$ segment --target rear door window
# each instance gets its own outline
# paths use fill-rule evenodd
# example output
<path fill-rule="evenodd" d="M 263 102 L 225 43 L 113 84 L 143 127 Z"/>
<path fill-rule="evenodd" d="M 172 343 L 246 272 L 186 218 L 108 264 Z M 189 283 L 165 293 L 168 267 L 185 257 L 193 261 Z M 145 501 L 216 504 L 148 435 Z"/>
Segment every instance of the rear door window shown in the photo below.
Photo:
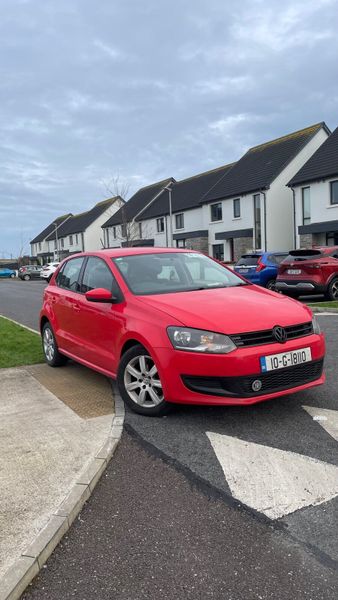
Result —
<path fill-rule="evenodd" d="M 79 284 L 80 278 L 81 269 L 83 264 L 84 258 L 82 257 L 78 257 L 70 260 L 66 262 L 62 269 L 59 273 L 57 277 L 56 283 L 59 287 L 70 290 L 74 292 L 79 292 L 80 290 Z"/>

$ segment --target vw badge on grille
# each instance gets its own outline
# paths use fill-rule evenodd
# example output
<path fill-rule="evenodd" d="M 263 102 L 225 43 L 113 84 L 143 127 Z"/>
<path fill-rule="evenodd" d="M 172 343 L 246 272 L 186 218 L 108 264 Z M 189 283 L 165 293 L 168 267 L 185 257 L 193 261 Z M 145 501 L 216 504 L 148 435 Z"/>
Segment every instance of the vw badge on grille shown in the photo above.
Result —
<path fill-rule="evenodd" d="M 287 339 L 287 335 L 286 331 L 283 327 L 279 326 L 275 326 L 272 331 L 273 333 L 273 335 L 277 342 L 281 343 L 285 343 Z"/>
<path fill-rule="evenodd" d="M 254 380 L 252 384 L 252 390 L 256 392 L 260 391 L 262 387 L 262 381 L 257 379 L 258 380 Z"/>

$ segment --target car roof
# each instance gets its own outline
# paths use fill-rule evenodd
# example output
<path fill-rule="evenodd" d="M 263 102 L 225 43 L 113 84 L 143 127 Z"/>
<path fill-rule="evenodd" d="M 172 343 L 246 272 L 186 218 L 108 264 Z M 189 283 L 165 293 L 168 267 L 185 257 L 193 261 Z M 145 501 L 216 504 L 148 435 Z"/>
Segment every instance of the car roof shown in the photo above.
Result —
<path fill-rule="evenodd" d="M 85 252 L 74 254 L 66 259 L 70 258 L 82 256 L 100 256 L 104 257 L 113 258 L 128 256 L 133 255 L 140 255 L 166 253 L 188 253 L 186 252 L 197 253 L 203 255 L 203 253 L 193 250 L 175 248 L 157 247 L 127 247 L 125 248 L 107 249 L 96 251 L 89 252 Z"/>

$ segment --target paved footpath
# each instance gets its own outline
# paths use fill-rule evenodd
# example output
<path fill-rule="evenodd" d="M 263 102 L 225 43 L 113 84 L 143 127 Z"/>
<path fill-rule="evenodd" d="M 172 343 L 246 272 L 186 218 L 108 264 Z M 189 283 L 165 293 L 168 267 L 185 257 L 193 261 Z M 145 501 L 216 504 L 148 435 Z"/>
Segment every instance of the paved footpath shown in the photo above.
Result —
<path fill-rule="evenodd" d="M 176 600 L 213 598 L 219 600 L 337 600 L 337 576 L 327 567 L 321 565 L 283 532 L 227 504 L 211 487 L 200 485 L 197 480 L 188 478 L 139 439 L 125 433 L 113 459 L 90 500 L 43 570 L 23 596 L 23 600 L 94 600 Z"/>

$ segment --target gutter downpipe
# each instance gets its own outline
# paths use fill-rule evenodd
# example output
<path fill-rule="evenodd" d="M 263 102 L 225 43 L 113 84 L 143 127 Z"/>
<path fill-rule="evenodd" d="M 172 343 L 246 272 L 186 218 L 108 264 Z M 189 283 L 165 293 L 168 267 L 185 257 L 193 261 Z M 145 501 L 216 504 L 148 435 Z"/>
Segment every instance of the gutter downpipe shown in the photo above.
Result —
<path fill-rule="evenodd" d="M 266 214 L 267 214 L 266 207 L 266 192 L 262 190 L 261 193 L 263 194 L 264 200 L 264 250 L 267 251 L 267 231 Z"/>
<path fill-rule="evenodd" d="M 295 194 L 295 190 L 291 185 L 291 188 L 293 196 L 293 228 L 294 248 L 295 250 L 297 245 L 296 242 L 296 207 Z"/>

